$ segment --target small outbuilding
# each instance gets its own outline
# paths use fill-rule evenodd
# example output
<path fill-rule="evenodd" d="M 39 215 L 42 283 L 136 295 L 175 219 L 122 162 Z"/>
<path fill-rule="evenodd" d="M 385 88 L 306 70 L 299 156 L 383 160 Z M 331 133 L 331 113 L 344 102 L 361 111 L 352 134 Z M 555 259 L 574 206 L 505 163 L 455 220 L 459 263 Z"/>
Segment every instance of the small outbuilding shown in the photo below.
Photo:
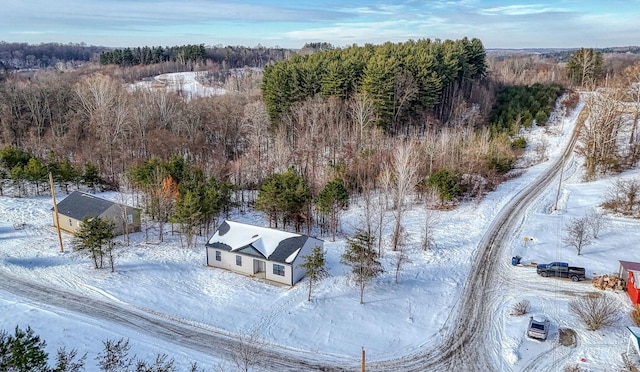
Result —
<path fill-rule="evenodd" d="M 626 284 L 627 292 L 631 300 L 634 305 L 640 303 L 640 263 L 636 262 L 623 261 L 619 261 L 620 265 L 619 273 L 619 277 L 626 280 L 627 286 Z"/>
<path fill-rule="evenodd" d="M 285 231 L 226 220 L 219 227 L 206 244 L 206 255 L 207 265 L 292 286 L 305 276 L 306 271 L 298 265 L 304 261 L 304 257 L 309 255 L 315 246 L 323 247 L 323 240 L 308 236 Z"/>
<path fill-rule="evenodd" d="M 57 204 L 59 226 L 61 230 L 70 233 L 74 233 L 78 230 L 83 219 L 86 217 L 92 218 L 97 217 L 108 219 L 115 223 L 115 235 L 121 235 L 125 233 L 139 232 L 141 229 L 141 210 L 127 205 L 117 203 L 98 197 L 94 195 L 78 191 L 74 191 Z M 54 227 L 56 224 L 55 211 L 52 207 L 53 213 Z"/>

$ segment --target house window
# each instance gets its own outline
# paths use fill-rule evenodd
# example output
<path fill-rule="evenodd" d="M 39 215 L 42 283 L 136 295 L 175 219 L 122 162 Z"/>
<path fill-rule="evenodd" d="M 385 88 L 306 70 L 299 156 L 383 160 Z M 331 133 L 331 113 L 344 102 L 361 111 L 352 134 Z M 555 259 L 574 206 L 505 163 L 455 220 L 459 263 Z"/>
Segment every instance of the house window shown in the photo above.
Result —
<path fill-rule="evenodd" d="M 133 214 L 127 214 L 127 223 L 129 224 L 133 224 Z"/>
<path fill-rule="evenodd" d="M 73 226 L 73 220 L 71 219 L 69 219 L 69 226 Z"/>
<path fill-rule="evenodd" d="M 215 260 L 217 261 L 221 261 L 221 252 L 219 251 L 215 251 Z"/>
<path fill-rule="evenodd" d="M 238 266 L 242 266 L 242 257 L 238 255 L 236 255 L 236 265 Z"/>
<path fill-rule="evenodd" d="M 273 274 L 283 276 L 285 275 L 285 267 L 282 265 L 277 264 L 273 264 Z"/>

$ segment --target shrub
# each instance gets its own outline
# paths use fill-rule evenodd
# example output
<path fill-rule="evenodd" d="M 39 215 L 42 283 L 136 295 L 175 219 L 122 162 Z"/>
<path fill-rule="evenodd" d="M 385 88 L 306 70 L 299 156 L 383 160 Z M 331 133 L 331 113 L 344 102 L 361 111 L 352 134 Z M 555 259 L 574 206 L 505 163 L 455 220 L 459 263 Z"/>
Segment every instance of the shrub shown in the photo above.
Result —
<path fill-rule="evenodd" d="M 511 315 L 516 316 L 521 316 L 525 314 L 529 311 L 530 307 L 530 302 L 527 300 L 523 300 L 516 303 L 512 306 Z"/>
<path fill-rule="evenodd" d="M 630 315 L 632 320 L 636 326 L 640 326 L 640 304 L 636 304 L 634 308 L 631 312 Z"/>
<path fill-rule="evenodd" d="M 523 137 L 517 137 L 519 138 L 515 138 L 511 143 L 511 147 L 515 149 L 525 149 L 527 145 L 527 142 L 525 138 Z"/>
<path fill-rule="evenodd" d="M 609 326 L 614 324 L 620 320 L 620 315 L 617 304 L 615 302 L 611 297 L 600 294 L 589 294 L 589 296 L 574 300 L 569 303 L 569 312 L 575 315 L 582 320 L 589 330 L 595 331 L 605 326 Z"/>
<path fill-rule="evenodd" d="M 461 182 L 462 178 L 459 174 L 446 169 L 442 169 L 428 176 L 427 183 L 428 185 L 437 191 L 442 202 L 447 201 L 452 201 L 464 192 L 464 188 Z"/>
<path fill-rule="evenodd" d="M 488 162 L 488 168 L 495 170 L 499 174 L 504 174 L 512 169 L 514 159 L 508 156 L 500 155 L 494 155 L 489 157 Z"/>
<path fill-rule="evenodd" d="M 581 371 L 579 366 L 577 365 L 568 365 L 563 368 L 563 372 L 579 372 Z"/>

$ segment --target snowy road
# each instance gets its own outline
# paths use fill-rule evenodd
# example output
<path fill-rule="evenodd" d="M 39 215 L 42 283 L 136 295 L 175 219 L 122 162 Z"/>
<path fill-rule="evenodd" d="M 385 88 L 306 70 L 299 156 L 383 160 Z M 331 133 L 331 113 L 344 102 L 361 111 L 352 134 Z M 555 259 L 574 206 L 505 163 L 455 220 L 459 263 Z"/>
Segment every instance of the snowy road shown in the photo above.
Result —
<path fill-rule="evenodd" d="M 69 311 L 112 322 L 126 327 L 137 332 L 149 334 L 159 339 L 196 351 L 204 353 L 226 354 L 227 358 L 231 358 L 235 350 L 239 350 L 239 341 L 237 337 L 194 324 L 183 323 L 177 320 L 166 318 L 136 309 L 130 306 L 113 301 L 109 302 L 82 296 L 63 290 L 55 289 L 51 286 L 23 280 L 3 272 L 0 275 L 0 289 L 41 304 Z M 269 347 L 269 351 L 259 354 L 264 366 L 270 370 L 289 371 L 340 371 L 345 370 L 337 365 L 330 365 L 319 356 L 317 361 L 314 355 L 283 347 Z"/>
<path fill-rule="evenodd" d="M 441 344 L 434 348 L 418 355 L 411 355 L 394 360 L 377 363 L 371 366 L 370 370 L 379 371 L 397 370 L 408 371 L 465 371 L 469 370 L 488 371 L 507 371 L 512 370 L 501 355 L 500 344 L 491 343 L 486 341 L 499 339 L 499 328 L 496 314 L 500 303 L 500 284 L 509 281 L 504 277 L 506 261 L 506 249 L 513 233 L 522 222 L 526 211 L 535 200 L 540 197 L 543 193 L 560 174 L 566 162 L 572 155 L 578 136 L 577 125 L 568 145 L 561 156 L 534 182 L 528 187 L 518 192 L 495 219 L 479 244 L 473 266 L 454 316 L 450 318 L 444 328 L 447 332 Z"/>

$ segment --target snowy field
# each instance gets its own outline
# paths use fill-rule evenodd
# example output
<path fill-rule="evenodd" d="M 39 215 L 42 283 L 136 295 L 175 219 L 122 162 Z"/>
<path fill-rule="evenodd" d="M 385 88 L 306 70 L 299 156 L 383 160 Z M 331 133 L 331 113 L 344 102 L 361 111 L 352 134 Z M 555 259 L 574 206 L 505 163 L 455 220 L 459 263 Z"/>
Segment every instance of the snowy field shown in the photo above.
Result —
<path fill-rule="evenodd" d="M 348 358 L 358 365 L 362 347 L 367 351 L 367 360 L 385 360 L 429 348 L 440 340 L 443 326 L 454 310 L 469 271 L 477 245 L 492 220 L 513 196 L 535 180 L 560 154 L 573 128 L 575 115 L 551 127 L 525 133 L 532 147 L 543 139 L 548 142 L 547 161 L 525 169 L 522 175 L 507 182 L 481 200 L 464 202 L 455 210 L 438 212 L 440 222 L 435 231 L 436 248 L 426 252 L 419 249 L 425 210 L 420 204 L 414 204 L 403 223 L 408 235 L 406 250 L 411 260 L 401 272 L 399 283 L 394 283 L 394 252 L 385 251 L 382 261 L 387 271 L 366 289 L 363 306 L 358 303 L 358 289 L 347 280 L 347 268 L 339 263 L 347 237 L 361 224 L 362 214 L 356 199 L 342 218 L 342 235 L 333 243 L 330 236 L 324 236 L 331 276 L 315 286 L 312 302 L 307 302 L 307 279 L 292 288 L 284 288 L 205 265 L 205 237 L 200 237 L 194 249 L 181 248 L 178 235 L 168 235 L 162 244 L 144 244 L 144 233 L 133 234 L 131 244 L 117 261 L 115 273 L 93 269 L 90 261 L 70 253 L 71 236 L 64 236 L 65 253 L 60 255 L 57 236 L 52 226 L 51 199 L 45 196 L 24 198 L 0 197 L 0 271 L 27 279 L 70 290 L 88 297 L 116 301 L 138 309 L 237 334 L 256 333 L 268 343 L 310 352 L 327 360 Z M 618 300 L 623 315 L 620 324 L 591 332 L 568 311 L 568 302 L 575 298 L 565 293 L 598 291 L 588 281 L 576 283 L 565 280 L 539 277 L 529 262 L 565 261 L 587 269 L 587 277 L 618 272 L 618 260 L 640 261 L 640 252 L 635 245 L 640 239 L 639 221 L 608 215 L 608 225 L 593 244 L 584 248 L 581 256 L 561 242 L 566 224 L 576 217 L 582 217 L 604 201 L 612 180 L 582 182 L 581 160 L 577 157 L 566 164 L 559 195 L 557 211 L 553 210 L 558 190 L 557 181 L 528 211 L 518 230 L 513 232 L 509 256 L 502 258 L 506 278 L 495 285 L 501 302 L 496 304 L 494 331 L 487 342 L 498 346 L 506 363 L 512 371 L 531 370 L 533 360 L 557 361 L 560 366 L 579 364 L 584 371 L 613 371 L 622 368 L 621 354 L 627 350 L 630 303 L 626 293 L 606 292 Z M 67 313 L 0 291 L 0 328 L 11 331 L 17 325 L 24 328 L 29 325 L 47 342 L 50 357 L 60 345 L 88 352 L 88 366 L 93 366 L 93 360 L 106 339 L 129 338 L 137 357 L 150 360 L 158 353 L 168 353 L 183 370 L 193 361 L 211 370 L 220 363 L 215 354 L 205 355 L 180 348 L 139 332 L 86 317 Z M 517 317 L 509 315 L 514 303 L 524 300 L 531 301 L 531 312 L 547 316 L 551 322 L 550 339 L 544 343 L 525 338 L 528 315 Z M 578 333 L 577 347 L 558 346 L 558 328 L 571 328 Z M 232 213 L 231 220 L 265 225 L 265 217 L 257 213 Z M 103 193 L 98 196 L 118 201 L 123 197 L 117 193 Z M 511 256 L 521 255 L 523 266 L 511 266 Z M 639 172 L 627 172 L 621 178 L 639 177 Z M 26 223 L 24 230 L 14 230 L 14 223 Z M 389 222 L 386 231 L 387 239 L 392 226 Z M 66 195 L 58 193 L 58 201 Z"/>
<path fill-rule="evenodd" d="M 194 97 L 208 97 L 226 94 L 226 90 L 223 87 L 203 85 L 200 78 L 206 78 L 207 71 L 199 72 L 186 72 L 168 73 L 154 76 L 152 80 L 141 81 L 131 85 L 132 90 L 141 88 L 148 89 L 162 89 L 169 93 L 177 93 L 187 99 Z"/>

